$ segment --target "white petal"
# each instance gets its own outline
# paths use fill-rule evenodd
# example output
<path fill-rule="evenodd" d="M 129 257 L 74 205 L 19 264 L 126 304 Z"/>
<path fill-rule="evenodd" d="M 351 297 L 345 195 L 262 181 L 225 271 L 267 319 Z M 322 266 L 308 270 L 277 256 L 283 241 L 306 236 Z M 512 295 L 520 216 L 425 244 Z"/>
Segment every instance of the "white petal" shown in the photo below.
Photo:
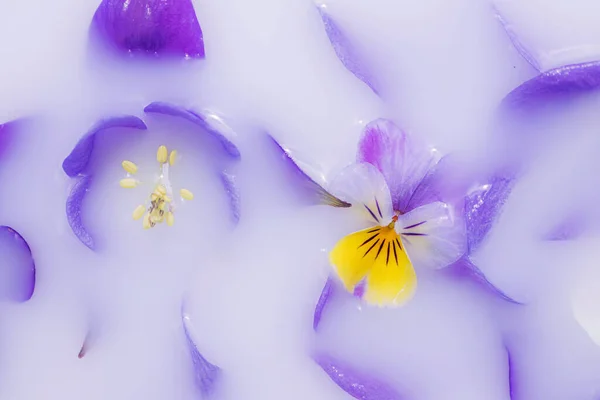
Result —
<path fill-rule="evenodd" d="M 335 178 L 329 188 L 329 191 L 338 197 L 352 204 L 352 208 L 359 212 L 362 218 L 372 223 L 383 225 L 389 224 L 394 214 L 392 204 L 390 192 L 384 177 L 378 169 L 372 165 L 367 163 L 356 163 L 344 168 Z"/>
<path fill-rule="evenodd" d="M 422 267 L 438 269 L 446 267 L 458 260 L 466 252 L 466 239 L 464 222 L 453 215 L 452 208 L 441 202 L 436 202 L 419 207 L 400 217 L 396 225 L 396 229 L 400 234 L 407 253 L 412 262 L 417 268 Z"/>

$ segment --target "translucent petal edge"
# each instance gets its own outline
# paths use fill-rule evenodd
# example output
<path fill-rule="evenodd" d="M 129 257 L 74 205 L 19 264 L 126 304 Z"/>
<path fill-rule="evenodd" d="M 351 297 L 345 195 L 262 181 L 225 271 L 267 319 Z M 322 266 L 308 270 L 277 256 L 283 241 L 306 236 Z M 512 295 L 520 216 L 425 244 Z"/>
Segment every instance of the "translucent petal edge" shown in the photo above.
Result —
<path fill-rule="evenodd" d="M 323 312 L 331 297 L 334 293 L 335 288 L 333 279 L 329 276 L 322 290 L 314 310 L 313 321 L 313 330 L 316 332 L 321 321 Z"/>
<path fill-rule="evenodd" d="M 0 231 L 4 234 L 0 236 L 4 240 L 11 241 L 11 245 L 18 247 L 25 251 L 29 256 L 28 260 L 22 265 L 17 267 L 22 271 L 19 271 L 19 279 L 10 284 L 16 286 L 16 290 L 9 296 L 9 300 L 20 302 L 25 302 L 31 299 L 35 290 L 36 278 L 36 266 L 30 246 L 25 239 L 20 233 L 10 226 L 2 225 L 0 227 Z"/>
<path fill-rule="evenodd" d="M 507 35 L 513 46 L 523 59 L 527 61 L 535 70 L 540 71 L 542 69 L 539 63 L 528 48 L 525 46 L 511 26 L 507 19 L 501 14 L 497 7 L 493 6 L 494 13 L 497 19 L 501 25 Z"/>
<path fill-rule="evenodd" d="M 241 154 L 239 149 L 232 141 L 235 134 L 232 128 L 228 126 L 221 116 L 210 110 L 204 110 L 199 112 L 186 109 L 180 106 L 171 103 L 163 102 L 152 102 L 144 108 L 144 112 L 149 113 L 153 113 L 167 115 L 182 118 L 200 127 L 202 132 L 207 133 L 218 141 L 228 156 L 234 159 L 241 159 Z"/>
<path fill-rule="evenodd" d="M 277 167 L 285 172 L 292 184 L 297 190 L 298 195 L 309 204 L 320 204 L 345 208 L 351 207 L 351 204 L 344 201 L 332 195 L 319 184 L 309 176 L 301 169 L 293 158 L 289 150 L 282 145 L 271 135 L 267 133 L 267 137 L 275 151 L 280 161 Z"/>
<path fill-rule="evenodd" d="M 193 365 L 194 375 L 194 381 L 197 388 L 203 396 L 203 398 L 208 397 L 215 392 L 217 382 L 220 378 L 222 371 L 218 366 L 211 363 L 201 354 L 193 339 L 189 329 L 189 318 L 186 314 L 182 312 L 182 323 L 187 345 Z"/>
<path fill-rule="evenodd" d="M 229 173 L 223 170 L 220 175 L 220 179 L 228 199 L 231 216 L 233 222 L 236 226 L 239 223 L 241 215 L 241 197 L 239 188 L 235 180 L 235 175 Z"/>
<path fill-rule="evenodd" d="M 98 121 L 81 137 L 73 149 L 62 163 L 62 167 L 67 176 L 74 177 L 80 174 L 87 172 L 88 165 L 94 150 L 95 140 L 97 134 L 105 130 L 113 128 L 131 128 L 141 130 L 146 130 L 147 126 L 140 118 L 131 115 L 118 116 L 105 118 Z"/>
<path fill-rule="evenodd" d="M 335 384 L 351 396 L 357 399 L 364 400 L 403 400 L 407 398 L 399 394 L 397 390 L 392 387 L 388 384 L 357 369 L 344 362 L 324 353 L 319 353 L 313 355 L 313 359 L 323 370 Z"/>
<path fill-rule="evenodd" d="M 340 27 L 326 11 L 326 7 L 322 5 L 317 5 L 317 9 L 321 18 L 327 36 L 338 58 L 347 70 L 368 86 L 376 95 L 380 95 L 375 78 L 364 60 L 362 60 L 355 47 Z"/>
<path fill-rule="evenodd" d="M 66 202 L 66 214 L 68 223 L 71 229 L 80 242 L 90 249 L 95 251 L 95 241 L 84 225 L 81 217 L 83 201 L 92 181 L 92 177 L 83 175 L 78 177 L 72 187 Z"/>

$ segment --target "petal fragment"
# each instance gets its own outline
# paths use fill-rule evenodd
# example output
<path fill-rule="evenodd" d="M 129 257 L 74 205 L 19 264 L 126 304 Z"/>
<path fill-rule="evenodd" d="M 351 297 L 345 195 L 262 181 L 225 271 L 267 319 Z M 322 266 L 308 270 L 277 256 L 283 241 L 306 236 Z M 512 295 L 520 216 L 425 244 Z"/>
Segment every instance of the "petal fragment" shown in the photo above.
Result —
<path fill-rule="evenodd" d="M 336 197 L 324 188 L 323 185 L 318 183 L 312 178 L 299 166 L 297 161 L 293 155 L 291 150 L 285 147 L 281 144 L 272 136 L 267 134 L 268 139 L 270 143 L 275 150 L 280 162 L 276 168 L 283 170 L 287 176 L 294 188 L 296 193 L 300 199 L 308 204 L 321 204 L 336 207 L 341 207 L 346 208 L 352 205 Z"/>
<path fill-rule="evenodd" d="M 0 274 L 1 278 L 0 291 L 0 298 L 17 302 L 24 302 L 29 300 L 32 296 L 34 292 L 36 279 L 36 268 L 31 249 L 26 241 L 20 233 L 8 226 L 0 226 Z"/>
<path fill-rule="evenodd" d="M 405 252 L 403 245 L 394 229 L 386 226 L 366 229 L 346 236 L 338 242 L 330 254 L 330 262 L 348 292 L 353 293 L 357 284 L 366 277 L 367 281 L 364 298 L 368 303 L 383 306 L 399 305 L 410 299 L 416 288 L 416 276 L 410 261 Z"/>
<path fill-rule="evenodd" d="M 414 266 L 418 268 L 423 267 L 437 269 L 447 267 L 459 259 L 466 251 L 466 234 L 463 219 L 456 219 L 451 208 L 444 203 L 436 202 L 419 207 L 400 217 L 396 225 L 397 230 L 401 235 L 408 255 Z"/>
<path fill-rule="evenodd" d="M 364 130 L 358 146 L 357 162 L 366 162 L 375 166 L 384 176 L 391 193 L 394 210 L 404 212 L 409 212 L 408 205 L 413 193 L 425 175 L 438 161 L 437 151 L 426 146 L 407 134 L 391 121 L 384 119 L 378 119 L 369 123 Z"/>
<path fill-rule="evenodd" d="M 146 130 L 147 128 L 145 124 L 140 118 L 130 115 L 113 117 L 103 119 L 95 123 L 90 130 L 83 135 L 70 153 L 63 162 L 62 167 L 65 172 L 70 178 L 86 172 L 89 162 L 94 150 L 96 135 L 108 129 L 115 128 L 132 128 L 140 130 Z"/>
<path fill-rule="evenodd" d="M 91 33 L 96 35 L 106 44 L 116 50 L 126 54 L 135 53 L 162 54 L 182 57 L 203 58 L 205 54 L 202 31 L 197 19 L 191 0 L 103 0 L 94 15 L 91 28 Z"/>
<path fill-rule="evenodd" d="M 232 220 L 234 224 L 238 224 L 241 216 L 241 196 L 237 183 L 236 185 L 235 176 L 224 171 L 221 174 L 221 182 L 226 194 L 229 201 L 230 212 Z"/>
<path fill-rule="evenodd" d="M 83 201 L 91 184 L 91 176 L 82 176 L 77 178 L 71 190 L 66 202 L 66 211 L 68 223 L 76 237 L 86 246 L 92 250 L 96 249 L 94 240 L 86 228 L 83 223 L 81 214 Z"/>
<path fill-rule="evenodd" d="M 329 277 L 326 282 L 322 290 L 316 306 L 314 311 L 313 320 L 313 330 L 317 330 L 321 320 L 323 311 L 325 308 L 330 298 L 333 294 L 335 289 L 334 283 L 331 277 Z"/>
<path fill-rule="evenodd" d="M 192 360 L 194 371 L 194 378 L 197 389 L 199 390 L 204 399 L 214 393 L 216 384 L 222 373 L 221 369 L 217 366 L 211 363 L 201 354 L 193 340 L 188 325 L 190 321 L 188 316 L 184 314 L 182 317 L 183 327 L 187 345 Z"/>

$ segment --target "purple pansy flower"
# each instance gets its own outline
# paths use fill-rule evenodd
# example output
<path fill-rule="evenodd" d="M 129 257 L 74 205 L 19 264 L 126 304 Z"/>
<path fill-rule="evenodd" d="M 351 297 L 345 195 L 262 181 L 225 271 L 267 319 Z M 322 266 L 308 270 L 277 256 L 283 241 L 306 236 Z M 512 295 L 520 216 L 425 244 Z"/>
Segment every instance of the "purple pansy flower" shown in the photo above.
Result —
<path fill-rule="evenodd" d="M 4 225 L 0 225 L 0 248 L 1 262 L 0 273 L 1 277 L 0 292 L 0 300 L 7 300 L 17 302 L 24 302 L 29 300 L 33 296 L 36 280 L 36 268 L 34 258 L 30 247 L 24 237 L 12 227 Z M 4 124 L 0 124 L 0 156 L 3 157 L 11 150 L 12 145 L 23 131 L 25 120 L 16 120 Z"/>
<path fill-rule="evenodd" d="M 92 37 L 111 49 L 129 54 L 142 53 L 155 55 L 180 56 L 188 58 L 205 58 L 203 34 L 195 13 L 191 0 L 103 0 L 95 12 L 90 30 Z"/>

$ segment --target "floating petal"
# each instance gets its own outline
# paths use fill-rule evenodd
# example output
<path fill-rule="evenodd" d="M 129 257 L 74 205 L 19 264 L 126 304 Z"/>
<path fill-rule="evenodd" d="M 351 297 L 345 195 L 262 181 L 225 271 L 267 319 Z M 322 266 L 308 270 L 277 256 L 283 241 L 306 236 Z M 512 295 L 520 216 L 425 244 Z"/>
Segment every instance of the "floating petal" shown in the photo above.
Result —
<path fill-rule="evenodd" d="M 0 226 L 0 256 L 1 264 L 0 275 L 2 279 L 0 298 L 18 302 L 24 302 L 28 300 L 32 297 L 34 291 L 36 279 L 36 269 L 34 259 L 30 248 L 26 240 L 15 230 L 8 226 Z"/>
<path fill-rule="evenodd" d="M 86 246 L 92 250 L 95 250 L 95 243 L 90 233 L 88 232 L 83 223 L 81 214 L 83 201 L 91 184 L 92 179 L 91 176 L 79 176 L 76 180 L 66 201 L 66 212 L 68 223 L 76 237 Z"/>
<path fill-rule="evenodd" d="M 486 236 L 499 215 L 504 204 L 513 188 L 515 181 L 514 176 L 497 174 L 491 178 L 490 183 L 482 186 L 472 192 L 466 197 L 465 204 L 465 213 L 467 232 L 468 253 L 471 254 L 476 250 Z"/>
<path fill-rule="evenodd" d="M 313 357 L 316 363 L 325 371 L 332 381 L 348 394 L 356 399 L 363 400 L 402 400 L 407 397 L 402 396 L 392 387 L 386 383 L 381 381 L 326 354 L 322 353 Z"/>
<path fill-rule="evenodd" d="M 391 121 L 383 119 L 379 119 L 369 123 L 364 130 L 363 135 L 359 142 L 357 158 L 357 162 L 367 162 L 378 168 L 386 179 L 392 198 L 394 210 L 404 212 L 409 211 L 407 207 L 413 193 L 427 173 L 438 161 L 436 151 L 427 147 L 405 133 Z"/>
<path fill-rule="evenodd" d="M 524 304 L 518 301 L 517 301 L 489 281 L 481 270 L 470 260 L 468 256 L 464 256 L 460 259 L 449 268 L 449 272 L 461 278 L 466 278 L 471 279 L 479 285 L 484 290 L 494 296 L 496 296 L 510 303 L 518 305 Z"/>
<path fill-rule="evenodd" d="M 188 58 L 204 58 L 205 53 L 204 48 L 203 35 L 191 0 L 103 0 L 94 15 L 91 27 L 91 33 L 95 35 L 107 45 L 118 51 L 126 53 L 144 53 L 160 55 L 170 55 Z"/>
<path fill-rule="evenodd" d="M 411 298 L 416 289 L 416 275 L 400 239 L 392 227 L 380 227 L 370 228 L 348 235 L 338 242 L 330 254 L 330 262 L 347 291 L 353 294 L 355 287 L 366 277 L 366 286 L 363 298 L 367 303 L 382 306 L 395 306 L 402 305 Z"/>
<path fill-rule="evenodd" d="M 296 192 L 302 200 L 309 204 L 318 204 L 329 205 L 335 207 L 350 207 L 351 204 L 339 199 L 324 189 L 322 185 L 318 183 L 312 178 L 299 166 L 290 149 L 286 148 L 279 143 L 271 135 L 267 134 L 268 138 L 280 159 L 280 163 L 275 167 L 284 171 L 294 188 Z"/>
<path fill-rule="evenodd" d="M 96 135 L 105 130 L 113 128 L 132 128 L 142 130 L 148 129 L 145 124 L 140 118 L 130 115 L 122 116 L 106 118 L 99 121 L 87 132 L 82 136 L 72 151 L 63 161 L 62 168 L 69 177 L 74 177 L 87 171 L 86 170 L 94 150 Z"/>
<path fill-rule="evenodd" d="M 331 184 L 330 190 L 340 198 L 352 204 L 352 208 L 361 214 L 362 218 L 372 224 L 385 225 L 389 224 L 392 220 L 394 213 L 390 191 L 384 177 L 378 169 L 369 163 L 358 163 L 352 164 L 341 171 Z"/>
<path fill-rule="evenodd" d="M 541 104 L 561 99 L 568 98 L 573 95 L 592 91 L 600 87 L 600 61 L 594 61 L 592 62 L 580 63 L 563 66 L 546 71 L 531 79 L 525 82 L 513 90 L 502 100 L 501 107 L 506 110 L 513 110 L 524 109 Z"/>
<path fill-rule="evenodd" d="M 523 43 L 519 38 L 512 26 L 500 13 L 496 6 L 494 10 L 496 17 L 505 31 L 510 40 L 517 51 L 535 70 L 540 71 L 542 69 L 538 60 L 534 57 L 532 53 Z"/>
<path fill-rule="evenodd" d="M 182 315 L 183 327 L 186 339 L 187 346 L 190 353 L 194 369 L 194 381 L 203 398 L 210 396 L 214 393 L 216 384 L 220 377 L 222 372 L 219 367 L 211 363 L 201 354 L 193 340 L 188 327 L 189 322 L 189 318 L 186 314 Z"/>
<path fill-rule="evenodd" d="M 333 280 L 329 277 L 326 282 L 323 288 L 314 311 L 313 322 L 313 329 L 316 331 L 320 323 L 322 316 L 323 311 L 329 300 L 332 295 L 333 295 L 335 288 Z"/>
<path fill-rule="evenodd" d="M 235 133 L 225 122 L 219 115 L 209 110 L 205 110 L 201 112 L 195 112 L 173 104 L 164 102 L 153 102 L 144 108 L 144 112 L 149 113 L 154 113 L 168 115 L 182 118 L 187 120 L 200 127 L 202 133 L 207 133 L 218 140 L 226 152 L 231 158 L 238 159 L 241 157 L 240 151 L 234 143 Z"/>
<path fill-rule="evenodd" d="M 24 120 L 14 120 L 0 125 L 0 155 L 3 155 L 14 139 L 14 135 L 18 132 L 21 127 Z"/>
<path fill-rule="evenodd" d="M 324 4 L 317 7 L 327 35 L 338 58 L 348 71 L 349 71 L 366 84 L 375 94 L 380 95 L 378 83 L 367 64 L 364 57 L 360 55 L 357 49 L 337 23 L 331 17 L 327 12 Z"/>
<path fill-rule="evenodd" d="M 418 268 L 424 267 L 437 269 L 446 267 L 457 261 L 466 251 L 466 242 L 464 221 L 454 216 L 451 208 L 444 203 L 436 202 L 419 207 L 400 217 L 396 225 L 396 230 L 401 234 L 406 251 L 413 265 Z"/>
<path fill-rule="evenodd" d="M 238 187 L 235 181 L 235 176 L 226 172 L 221 172 L 221 182 L 229 201 L 230 210 L 232 219 L 234 224 L 238 224 L 240 219 L 241 211 L 241 207 L 240 192 Z"/>

